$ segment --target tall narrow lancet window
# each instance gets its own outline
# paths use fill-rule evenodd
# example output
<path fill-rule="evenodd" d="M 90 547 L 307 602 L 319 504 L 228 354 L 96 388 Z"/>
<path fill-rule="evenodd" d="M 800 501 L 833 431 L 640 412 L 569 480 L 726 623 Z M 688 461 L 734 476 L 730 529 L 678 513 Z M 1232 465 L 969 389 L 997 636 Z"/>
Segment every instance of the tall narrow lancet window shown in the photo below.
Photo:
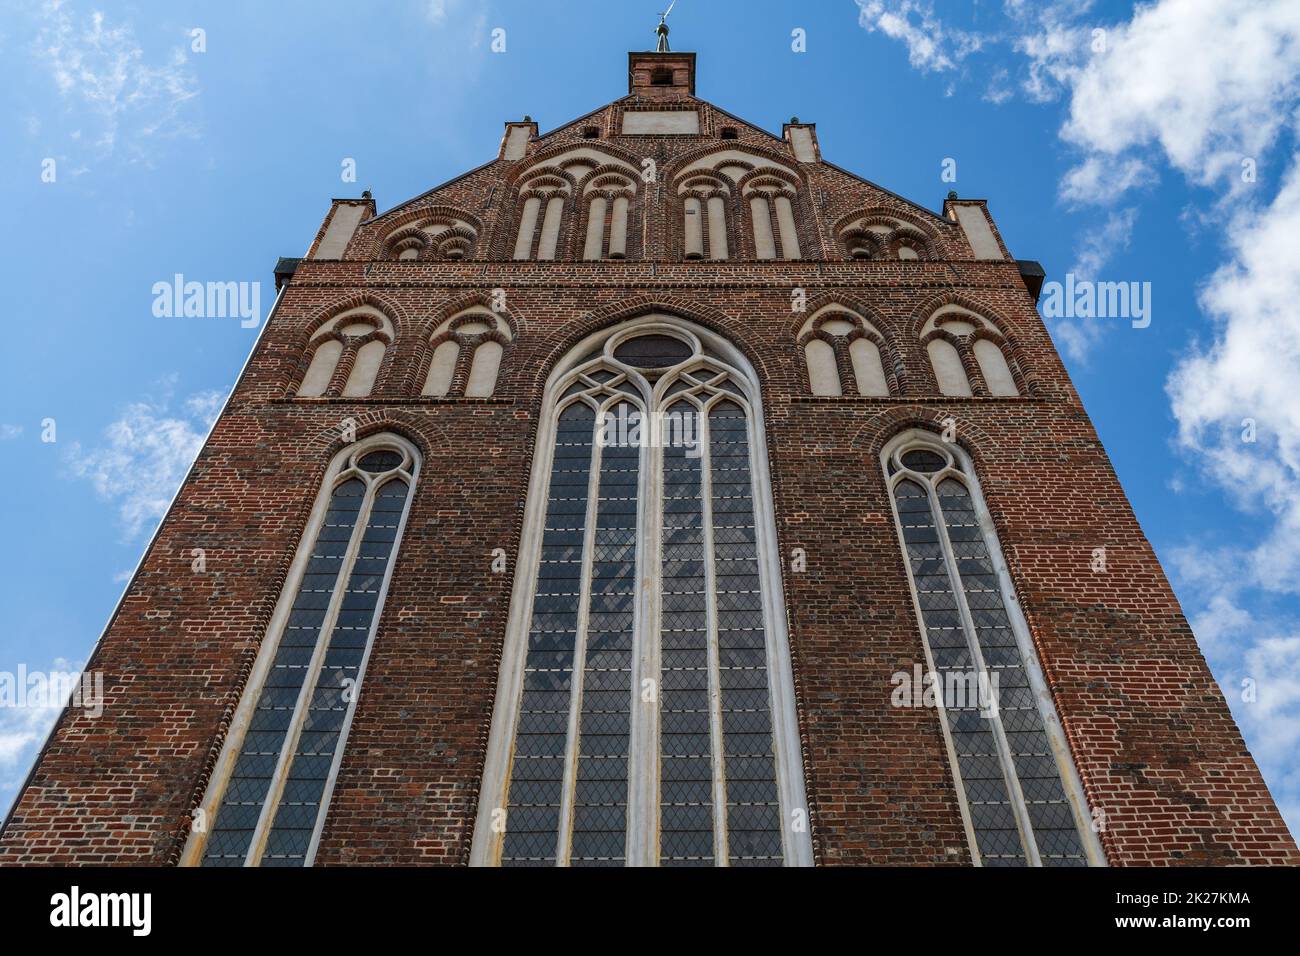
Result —
<path fill-rule="evenodd" d="M 884 452 L 885 469 L 916 602 L 926 655 L 939 695 L 939 706 L 973 858 L 984 866 L 1079 866 L 1104 863 L 1070 756 L 1023 619 L 1015 605 L 1009 579 L 967 455 L 927 432 L 913 431 L 895 438 Z"/>
<path fill-rule="evenodd" d="M 311 864 L 325 820 L 408 510 L 420 460 L 414 447 L 395 435 L 370 436 L 339 455 L 329 467 L 326 480 L 235 718 L 201 808 L 205 826 L 194 830 L 183 861 L 206 866 L 302 866 Z"/>
<path fill-rule="evenodd" d="M 588 338 L 551 375 L 539 443 L 474 842 L 473 862 L 483 865 L 555 865 L 767 866 L 811 863 L 797 729 L 758 391 L 752 370 L 734 346 L 673 316 L 650 316 Z"/>

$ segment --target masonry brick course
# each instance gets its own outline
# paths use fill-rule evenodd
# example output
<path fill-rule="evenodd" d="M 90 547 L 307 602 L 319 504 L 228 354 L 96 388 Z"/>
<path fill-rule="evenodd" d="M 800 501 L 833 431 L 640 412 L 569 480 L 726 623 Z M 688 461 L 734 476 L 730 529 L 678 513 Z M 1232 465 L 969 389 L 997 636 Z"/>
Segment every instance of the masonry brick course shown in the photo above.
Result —
<path fill-rule="evenodd" d="M 967 864 L 971 863 L 937 713 L 889 707 L 890 676 L 925 660 L 880 460 L 882 446 L 905 427 L 941 428 L 950 417 L 973 462 L 1090 805 L 1106 817 L 1101 841 L 1111 865 L 1300 863 L 1297 852 L 1012 260 L 974 260 L 961 227 L 826 163 L 797 163 L 789 144 L 675 88 L 648 88 L 532 141 L 523 160 L 498 160 L 380 216 L 371 205 L 340 261 L 305 259 L 290 281 L 231 398 L 87 667 L 105 673 L 105 714 L 65 713 L 0 835 L 0 863 L 176 864 L 285 581 L 329 460 L 343 446 L 342 423 L 355 420 L 358 437 L 389 430 L 413 441 L 424 460 L 316 860 L 316 864 L 468 863 L 544 384 L 555 363 L 588 333 L 647 312 L 671 312 L 725 336 L 747 355 L 761 382 L 814 851 L 819 864 Z M 798 171 L 801 261 L 755 261 L 751 243 L 731 241 L 731 261 L 682 261 L 681 203 L 667 190 L 677 168 L 716 149 L 744 149 Z M 634 164 L 654 158 L 658 181 L 641 185 L 629 216 L 628 259 L 586 262 L 572 203 L 554 262 L 512 262 L 519 178 L 537 159 L 578 147 L 600 149 Z M 797 335 L 808 314 L 835 303 L 870 318 L 898 360 L 898 395 L 813 398 Z M 1021 377 L 1022 397 L 942 397 L 918 335 L 934 309 L 952 302 L 977 311 L 1000 328 Z M 421 398 L 433 329 L 466 306 L 486 304 L 502 288 L 512 333 L 492 398 Z M 387 314 L 396 329 L 370 398 L 296 398 L 312 333 L 342 310 L 363 304 Z M 465 260 L 380 261 L 385 236 L 436 209 L 475 223 L 478 236 Z M 850 260 L 837 241 L 841 224 L 866 211 L 911 221 L 928 239 L 930 261 Z M 686 104 L 700 109 L 701 135 L 618 135 L 623 109 Z M 491 573 L 494 548 L 508 553 L 508 573 Z M 1108 572 L 1089 569 L 1096 547 L 1106 547 Z M 206 573 L 191 573 L 192 548 L 206 551 Z M 792 549 L 807 551 L 807 570 L 790 571 Z M 791 311 L 791 290 L 806 290 L 806 312 Z M 737 202 L 731 220 L 742 236 L 747 218 Z"/>

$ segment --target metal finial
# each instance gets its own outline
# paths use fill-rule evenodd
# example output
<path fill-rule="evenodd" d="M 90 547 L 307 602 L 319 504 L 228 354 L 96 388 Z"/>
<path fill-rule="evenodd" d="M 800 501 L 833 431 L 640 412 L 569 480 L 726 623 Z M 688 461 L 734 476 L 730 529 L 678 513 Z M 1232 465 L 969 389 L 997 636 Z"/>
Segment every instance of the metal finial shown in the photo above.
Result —
<path fill-rule="evenodd" d="M 669 29 L 666 23 L 666 19 L 675 5 L 676 0 L 672 0 L 667 9 L 661 15 L 661 19 L 656 29 L 657 39 L 656 53 L 665 53 L 670 52 L 668 37 Z"/>

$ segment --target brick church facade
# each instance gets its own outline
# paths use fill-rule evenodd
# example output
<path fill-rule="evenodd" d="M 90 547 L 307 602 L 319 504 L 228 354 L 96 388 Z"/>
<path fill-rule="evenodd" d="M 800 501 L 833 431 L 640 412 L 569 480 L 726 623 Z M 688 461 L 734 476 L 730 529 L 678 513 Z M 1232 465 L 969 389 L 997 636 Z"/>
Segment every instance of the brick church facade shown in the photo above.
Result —
<path fill-rule="evenodd" d="M 670 52 L 629 54 L 629 95 L 542 136 L 531 119 L 508 123 L 496 159 L 383 214 L 371 198 L 335 200 L 304 258 L 281 264 L 277 304 L 218 421 L 86 668 L 104 674 L 104 711 L 65 710 L 0 833 L 0 864 L 313 865 L 1120 865 L 1300 863 L 1298 853 L 1034 306 L 1042 271 L 1008 251 L 983 201 L 950 197 L 937 215 L 822 159 L 814 125 L 791 120 L 776 137 L 695 96 L 695 54 Z"/>

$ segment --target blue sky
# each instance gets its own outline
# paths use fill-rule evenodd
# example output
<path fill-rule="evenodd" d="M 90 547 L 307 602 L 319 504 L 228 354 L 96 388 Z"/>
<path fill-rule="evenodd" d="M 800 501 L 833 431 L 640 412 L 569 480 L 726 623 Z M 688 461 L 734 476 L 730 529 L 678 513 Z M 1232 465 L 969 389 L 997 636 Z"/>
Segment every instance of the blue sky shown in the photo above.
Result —
<path fill-rule="evenodd" d="M 1300 317 L 1288 304 L 1300 301 L 1300 5 L 1291 0 L 1158 0 L 1144 5 L 1084 0 L 867 0 L 807 3 L 680 0 L 670 19 L 673 47 L 698 51 L 698 94 L 775 133 L 793 115 L 815 123 L 826 158 L 934 210 L 949 189 L 986 199 L 1013 253 L 1043 262 L 1049 277 L 1151 282 L 1152 324 L 1136 330 L 1126 318 L 1050 323 L 1077 386 L 1293 832 L 1300 826 Z M 0 21 L 0 136 L 10 172 L 0 182 L 7 217 L 0 279 L 11 294 L 7 346 L 0 354 L 0 446 L 9 547 L 0 554 L 0 595 L 9 625 L 0 635 L 0 672 L 70 670 L 84 662 L 257 334 L 234 319 L 156 318 L 151 287 L 173 279 L 262 282 L 262 312 L 270 306 L 275 258 L 303 254 L 333 198 L 371 188 L 383 210 L 493 157 L 505 122 L 530 113 L 546 131 L 625 93 L 625 52 L 651 47 L 659 2 L 409 0 L 386 3 L 3 3 Z M 0 707 L 0 809 L 12 801 L 54 711 L 44 707 Z M 940 178 L 946 158 L 956 160 L 956 183 Z M 504 30 L 505 52 L 492 52 L 492 30 Z M 1255 442 L 1242 441 L 1245 418 L 1254 419 Z M 350 158 L 358 180 L 340 180 Z"/>

